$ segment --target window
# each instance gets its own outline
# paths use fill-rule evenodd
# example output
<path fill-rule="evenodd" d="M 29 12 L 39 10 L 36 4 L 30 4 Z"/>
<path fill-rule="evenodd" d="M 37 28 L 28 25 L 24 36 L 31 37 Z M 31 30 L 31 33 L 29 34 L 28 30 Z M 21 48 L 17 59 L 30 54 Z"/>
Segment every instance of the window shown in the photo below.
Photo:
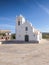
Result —
<path fill-rule="evenodd" d="M 8 34 L 9 36 L 9 33 Z"/>
<path fill-rule="evenodd" d="M 4 37 L 0 38 L 3 39 L 3 38 Z"/>
<path fill-rule="evenodd" d="M 20 25 L 20 21 L 18 21 L 18 25 Z"/>
<path fill-rule="evenodd" d="M 9 37 L 8 38 L 9 40 Z"/>
<path fill-rule="evenodd" d="M 35 37 L 35 33 L 33 36 Z"/>
<path fill-rule="evenodd" d="M 26 27 L 25 30 L 28 31 L 28 27 Z"/>

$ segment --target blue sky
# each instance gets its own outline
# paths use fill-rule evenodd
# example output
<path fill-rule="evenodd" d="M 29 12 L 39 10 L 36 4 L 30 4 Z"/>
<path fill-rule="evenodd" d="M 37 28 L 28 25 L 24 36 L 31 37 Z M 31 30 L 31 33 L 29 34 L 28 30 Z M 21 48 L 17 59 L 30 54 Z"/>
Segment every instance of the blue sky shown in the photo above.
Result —
<path fill-rule="evenodd" d="M 34 27 L 38 29 L 42 32 L 49 32 L 49 0 L 0 0 L 0 29 L 10 29 L 13 34 L 15 31 L 16 17 L 17 16 L 21 14 L 30 22 L 32 23 Z"/>

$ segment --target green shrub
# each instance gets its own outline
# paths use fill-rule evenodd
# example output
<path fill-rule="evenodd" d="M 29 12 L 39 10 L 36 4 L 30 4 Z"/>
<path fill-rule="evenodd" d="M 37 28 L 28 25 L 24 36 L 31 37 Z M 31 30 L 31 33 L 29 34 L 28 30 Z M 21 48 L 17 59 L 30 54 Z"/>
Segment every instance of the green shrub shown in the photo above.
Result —
<path fill-rule="evenodd" d="M 11 37 L 11 39 L 16 39 L 15 35 L 17 34 L 12 34 Z"/>
<path fill-rule="evenodd" d="M 48 39 L 49 37 L 49 33 L 42 33 L 42 38 Z"/>

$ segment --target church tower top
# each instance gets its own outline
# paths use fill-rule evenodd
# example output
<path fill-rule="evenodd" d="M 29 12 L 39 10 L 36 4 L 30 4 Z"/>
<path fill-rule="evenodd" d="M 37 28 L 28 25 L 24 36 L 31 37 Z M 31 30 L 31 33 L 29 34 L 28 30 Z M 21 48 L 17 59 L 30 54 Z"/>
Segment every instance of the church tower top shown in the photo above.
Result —
<path fill-rule="evenodd" d="M 21 15 L 17 16 L 16 20 L 17 18 L 17 23 L 19 21 L 23 24 L 25 22 L 25 18 L 20 14 Z"/>
<path fill-rule="evenodd" d="M 21 14 L 18 16 L 23 17 Z"/>

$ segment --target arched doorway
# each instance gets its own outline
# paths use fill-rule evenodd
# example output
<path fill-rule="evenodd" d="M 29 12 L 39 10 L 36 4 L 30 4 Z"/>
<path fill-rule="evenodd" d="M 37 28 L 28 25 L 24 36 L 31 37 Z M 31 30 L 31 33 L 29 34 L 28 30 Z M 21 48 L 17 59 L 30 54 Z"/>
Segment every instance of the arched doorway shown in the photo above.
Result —
<path fill-rule="evenodd" d="M 29 36 L 27 35 L 25 35 L 25 42 L 28 42 L 29 40 Z"/>

